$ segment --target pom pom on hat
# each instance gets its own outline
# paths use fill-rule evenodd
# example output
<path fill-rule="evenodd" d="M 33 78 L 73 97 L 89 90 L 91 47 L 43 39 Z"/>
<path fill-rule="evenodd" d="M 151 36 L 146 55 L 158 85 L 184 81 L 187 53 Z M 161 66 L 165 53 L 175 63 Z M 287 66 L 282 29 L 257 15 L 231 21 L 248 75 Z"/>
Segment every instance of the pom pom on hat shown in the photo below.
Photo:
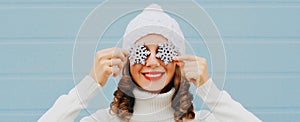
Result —
<path fill-rule="evenodd" d="M 132 20 L 130 22 L 127 26 L 127 27 L 123 36 L 123 48 L 129 50 L 132 45 L 134 45 L 137 40 L 149 34 L 159 34 L 163 36 L 173 43 L 178 49 L 180 53 L 181 54 L 185 54 L 185 39 L 183 34 L 178 23 L 177 24 L 176 20 L 171 17 L 166 13 L 164 11 L 159 5 L 156 4 L 152 4 L 147 7 L 138 15 Z"/>

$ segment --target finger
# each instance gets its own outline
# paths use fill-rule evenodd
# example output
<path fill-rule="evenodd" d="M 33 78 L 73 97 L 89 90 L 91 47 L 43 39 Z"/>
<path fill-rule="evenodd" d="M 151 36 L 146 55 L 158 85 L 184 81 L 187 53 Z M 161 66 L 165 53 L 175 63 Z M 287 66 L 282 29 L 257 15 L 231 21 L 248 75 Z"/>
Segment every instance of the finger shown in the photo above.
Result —
<path fill-rule="evenodd" d="M 183 60 L 193 61 L 200 60 L 200 57 L 193 55 L 187 54 L 189 55 L 177 56 L 176 56 L 172 59 L 175 61 L 185 61 Z"/>
<path fill-rule="evenodd" d="M 198 66 L 200 65 L 196 66 L 198 65 L 193 62 L 185 64 L 185 66 L 181 69 L 185 72 L 201 72 L 199 71 L 203 70 L 203 66 Z"/>
<path fill-rule="evenodd" d="M 112 70 L 112 67 L 116 67 L 120 69 L 124 68 L 123 67 L 123 62 L 119 59 L 115 59 L 111 60 L 106 60 L 99 62 L 101 63 L 99 67 L 99 70 L 104 70 L 102 69 L 108 70 L 110 71 L 105 71 L 105 74 L 108 75 L 112 74 L 114 70 L 113 68 Z M 107 67 L 109 68 L 106 68 Z"/>
<path fill-rule="evenodd" d="M 117 67 L 119 66 L 110 66 L 112 67 L 108 66 L 105 66 L 102 68 L 98 70 L 104 70 L 105 76 L 107 77 L 112 74 L 112 75 L 116 76 L 120 71 L 121 70 Z"/>
<path fill-rule="evenodd" d="M 101 53 L 97 54 L 97 60 L 99 61 L 105 59 L 109 59 L 109 60 L 113 58 L 119 58 L 123 61 L 127 60 L 126 59 L 126 58 L 123 54 L 119 53 L 115 53 L 111 52 L 109 53 L 103 54 L 103 52 L 100 54 Z"/>
<path fill-rule="evenodd" d="M 191 61 L 185 64 L 187 65 L 184 67 L 189 68 L 197 68 L 195 69 L 199 68 L 203 68 L 203 64 L 204 66 L 203 62 L 199 61 Z"/>
<path fill-rule="evenodd" d="M 126 60 L 126 56 L 122 54 L 118 53 L 120 54 L 116 54 L 115 56 L 115 54 L 110 58 L 108 59 L 119 59 L 123 62 L 127 61 Z"/>
<path fill-rule="evenodd" d="M 199 74 L 199 71 L 191 69 L 183 69 L 184 76 L 194 74 L 192 75 Z"/>
<path fill-rule="evenodd" d="M 196 82 L 198 80 L 198 76 L 197 72 L 187 72 L 185 75 L 185 76 L 188 80 L 192 82 Z"/>
<path fill-rule="evenodd" d="M 111 69 L 111 71 L 114 77 L 115 77 L 120 73 L 121 69 L 120 68 L 116 66 L 112 66 Z"/>
<path fill-rule="evenodd" d="M 107 78 L 111 73 L 112 75 L 112 67 L 109 67 L 107 64 L 105 67 L 104 65 L 102 70 L 104 70 L 104 74 Z M 101 70 L 100 68 L 99 70 Z"/>
<path fill-rule="evenodd" d="M 192 68 L 185 68 L 183 72 L 186 74 L 191 72 L 195 74 L 193 75 L 197 75 L 195 76 L 200 77 L 203 73 L 203 69 L 199 68 L 195 68 L 191 67 Z"/>
<path fill-rule="evenodd" d="M 127 50 L 120 48 L 115 48 L 117 49 L 113 50 L 113 54 L 112 58 L 119 58 L 123 61 L 125 61 L 127 56 L 129 53 Z"/>
<path fill-rule="evenodd" d="M 118 48 L 110 48 L 106 49 L 103 50 L 99 51 L 98 51 L 96 55 L 97 55 L 98 60 L 101 60 L 106 58 L 108 59 L 115 58 L 119 58 L 123 61 L 127 60 L 126 59 L 126 55 L 127 56 L 129 52 L 124 49 Z"/>
<path fill-rule="evenodd" d="M 109 67 L 116 66 L 118 66 L 121 70 L 123 66 L 123 61 L 122 63 L 121 59 L 117 58 L 114 58 L 106 61 L 107 65 L 111 66 Z"/>
<path fill-rule="evenodd" d="M 190 72 L 186 72 L 185 75 L 186 77 L 195 78 L 198 76 L 198 72 L 188 71 Z"/>

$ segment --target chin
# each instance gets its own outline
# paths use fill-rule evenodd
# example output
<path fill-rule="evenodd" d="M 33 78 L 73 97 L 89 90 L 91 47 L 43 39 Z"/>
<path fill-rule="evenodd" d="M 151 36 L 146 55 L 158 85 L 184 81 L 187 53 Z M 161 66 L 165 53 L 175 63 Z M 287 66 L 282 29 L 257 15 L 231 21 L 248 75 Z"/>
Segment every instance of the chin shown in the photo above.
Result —
<path fill-rule="evenodd" d="M 142 87 L 143 89 L 149 91 L 154 92 L 158 92 L 162 90 L 168 83 L 163 77 L 162 79 L 153 81 L 149 81 L 149 80 L 144 79 L 141 81 L 147 84 L 143 84 Z"/>

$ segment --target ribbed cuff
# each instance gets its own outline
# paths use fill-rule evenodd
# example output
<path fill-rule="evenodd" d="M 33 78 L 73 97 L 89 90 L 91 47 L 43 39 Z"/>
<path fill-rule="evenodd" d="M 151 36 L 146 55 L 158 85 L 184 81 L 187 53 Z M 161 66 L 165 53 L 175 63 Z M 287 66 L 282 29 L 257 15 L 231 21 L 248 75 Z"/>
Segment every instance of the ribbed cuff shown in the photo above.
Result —
<path fill-rule="evenodd" d="M 201 97 L 203 101 L 207 102 L 211 102 L 216 101 L 219 96 L 221 92 L 221 90 L 219 90 L 219 89 L 214 83 L 212 79 L 210 78 L 208 81 L 201 86 L 196 89 L 196 91 L 197 95 Z"/>
<path fill-rule="evenodd" d="M 101 88 L 102 88 L 93 78 L 88 75 L 84 77 L 75 87 L 75 89 L 74 89 L 77 94 L 78 97 L 81 103 L 82 104 L 83 104 L 85 108 L 87 107 L 89 100 L 95 96 L 99 91 L 100 93 Z"/>

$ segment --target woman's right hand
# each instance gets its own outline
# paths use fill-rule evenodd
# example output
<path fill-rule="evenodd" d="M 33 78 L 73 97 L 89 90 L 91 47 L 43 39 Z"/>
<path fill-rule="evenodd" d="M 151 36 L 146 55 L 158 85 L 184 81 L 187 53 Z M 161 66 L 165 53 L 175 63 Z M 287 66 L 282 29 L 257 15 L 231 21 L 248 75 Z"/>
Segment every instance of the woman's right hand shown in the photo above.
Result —
<path fill-rule="evenodd" d="M 126 58 L 129 53 L 127 50 L 120 48 L 109 48 L 98 51 L 96 54 L 93 65 L 89 74 L 91 77 L 97 81 L 97 83 L 103 86 L 105 85 L 108 79 L 108 78 L 112 73 L 115 78 L 119 73 L 120 73 L 127 59 Z"/>

